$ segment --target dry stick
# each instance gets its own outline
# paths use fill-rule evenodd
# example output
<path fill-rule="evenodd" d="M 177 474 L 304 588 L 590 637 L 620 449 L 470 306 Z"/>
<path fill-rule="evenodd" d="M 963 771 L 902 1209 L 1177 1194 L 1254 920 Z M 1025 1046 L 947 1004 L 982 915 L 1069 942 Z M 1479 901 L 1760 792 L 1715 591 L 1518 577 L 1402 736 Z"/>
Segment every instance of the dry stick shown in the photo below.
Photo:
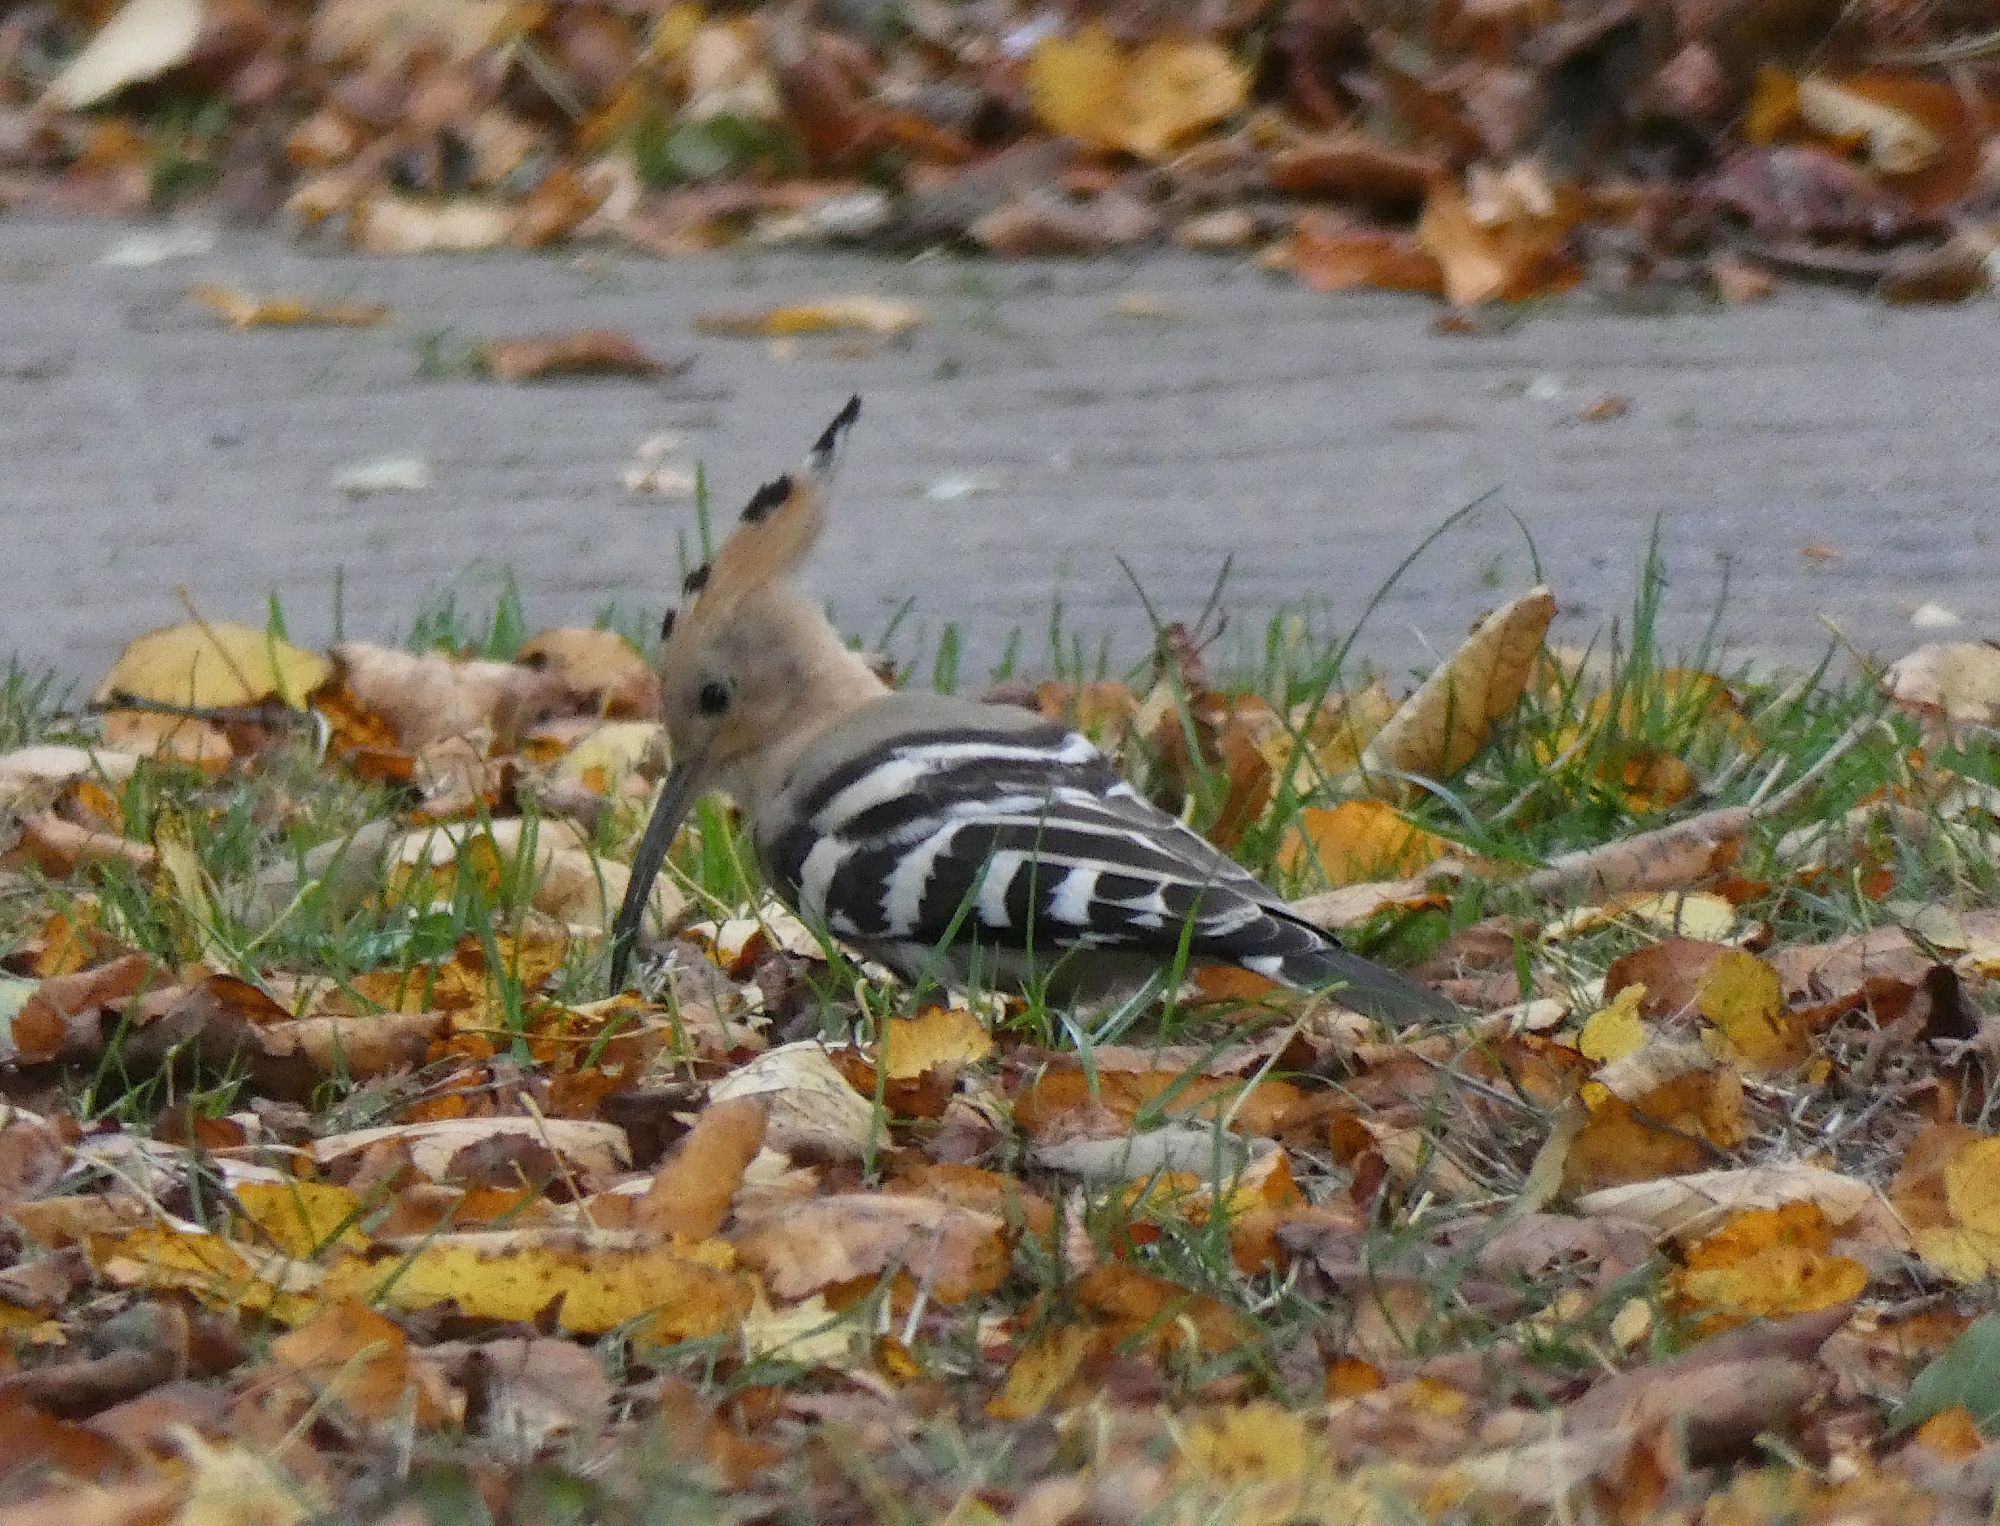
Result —
<path fill-rule="evenodd" d="M 1736 843 L 1755 822 L 1779 815 L 1797 803 L 1839 758 L 1879 723 L 1872 714 L 1855 723 L 1793 783 L 1775 795 L 1738 806 L 1720 808 L 1628 838 L 1558 856 L 1522 882 L 1532 895 L 1554 899 L 1579 891 L 1599 895 L 1638 890 L 1662 890 L 1682 887 L 1714 866 L 1722 853 Z"/>
<path fill-rule="evenodd" d="M 185 585 L 176 585 L 176 597 L 186 611 L 192 623 L 209 639 L 231 675 L 241 686 L 246 695 L 258 692 L 257 688 L 236 663 L 208 621 L 197 610 Z"/>

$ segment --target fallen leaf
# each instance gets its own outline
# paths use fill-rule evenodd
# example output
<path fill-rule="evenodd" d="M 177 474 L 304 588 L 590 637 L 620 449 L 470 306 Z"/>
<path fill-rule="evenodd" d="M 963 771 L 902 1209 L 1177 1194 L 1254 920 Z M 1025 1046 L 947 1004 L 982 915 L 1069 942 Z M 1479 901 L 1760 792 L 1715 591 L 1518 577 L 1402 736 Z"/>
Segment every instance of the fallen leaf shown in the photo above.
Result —
<path fill-rule="evenodd" d="M 1308 213 L 1299 217 L 1287 242 L 1281 248 L 1277 261 L 1315 291 L 1332 292 L 1361 287 L 1413 291 L 1440 296 L 1444 289 L 1443 271 L 1433 254 L 1419 247 L 1414 235 L 1405 232 L 1355 226 L 1344 220 Z"/>
<path fill-rule="evenodd" d="M 94 704 L 114 706 L 121 698 L 204 709 L 253 706 L 272 699 L 298 710 L 332 671 L 325 658 L 295 647 L 273 632 L 226 621 L 189 623 L 156 629 L 130 641 L 91 696 Z"/>
<path fill-rule="evenodd" d="M 1881 687 L 1892 701 L 1921 715 L 1939 718 L 1951 723 L 1987 726 L 2000 724 L 2000 649 L 1983 642 L 1935 643 L 1921 647 L 1892 663 L 1881 678 Z"/>
<path fill-rule="evenodd" d="M 1277 852 L 1278 867 L 1288 873 L 1297 873 L 1310 858 L 1328 885 L 1341 886 L 1393 876 L 1412 876 L 1452 851 L 1455 844 L 1411 824 L 1386 802 L 1356 799 L 1333 807 L 1305 806 L 1280 840 Z"/>
<path fill-rule="evenodd" d="M 993 1039 L 978 1015 L 963 1008 L 928 1007 L 913 1019 L 891 1018 L 885 1019 L 879 1064 L 882 1074 L 890 1081 L 913 1080 L 938 1067 L 957 1068 L 976 1063 L 994 1053 Z"/>
<path fill-rule="evenodd" d="M 1471 306 L 1491 300 L 1523 301 L 1566 289 L 1580 279 L 1580 272 L 1564 249 L 1579 215 L 1572 193 L 1543 186 L 1522 164 L 1502 176 L 1497 194 L 1442 178 L 1432 185 L 1416 230 L 1416 244 L 1439 263 L 1445 299 L 1457 306 Z"/>
<path fill-rule="evenodd" d="M 805 303 L 751 311 L 715 311 L 698 314 L 693 323 L 697 332 L 728 337 L 761 337 L 844 332 L 857 332 L 893 336 L 907 333 L 925 324 L 927 315 L 921 306 L 902 300 L 869 295 L 828 297 Z"/>
<path fill-rule="evenodd" d="M 1465 643 L 1411 695 L 1367 745 L 1357 768 L 1360 775 L 1375 791 L 1402 791 L 1401 774 L 1415 774 L 1437 779 L 1450 779 L 1484 747 L 1496 723 L 1515 707 L 1526 690 L 1556 605 L 1547 587 L 1538 587 L 1481 620 Z"/>
<path fill-rule="evenodd" d="M 203 0 L 128 0 L 50 84 L 43 98 L 46 105 L 62 110 L 77 110 L 97 104 L 131 84 L 147 81 L 173 70 L 193 56 L 202 29 Z"/>
<path fill-rule="evenodd" d="M 873 1103 L 852 1088 L 817 1042 L 803 1041 L 773 1048 L 735 1069 L 710 1089 L 710 1104 L 740 1097 L 761 1099 L 767 1107 L 766 1141 L 773 1147 L 788 1154 L 840 1160 L 861 1158 L 875 1137 L 878 1123 Z"/>
<path fill-rule="evenodd" d="M 296 296 L 258 296 L 238 288 L 204 282 L 190 288 L 190 295 L 219 312 L 236 330 L 258 327 L 375 327 L 387 322 L 393 315 L 386 305 L 364 302 L 327 302 Z"/>
<path fill-rule="evenodd" d="M 1913 115 L 1825 76 L 1809 75 L 1796 81 L 1797 114 L 1808 126 L 1833 138 L 1861 140 L 1874 167 L 1888 174 L 1909 174 L 1928 166 L 1943 150 L 1942 140 Z"/>
<path fill-rule="evenodd" d="M 359 499 L 389 494 L 423 492 L 433 484 L 434 474 L 430 460 L 422 455 L 400 454 L 357 463 L 336 472 L 332 486 L 346 496 Z"/>
<path fill-rule="evenodd" d="M 336 1171 L 344 1160 L 387 1142 L 407 1151 L 416 1170 L 435 1181 L 450 1180 L 452 1160 L 468 1147 L 512 1136 L 544 1146 L 572 1171 L 607 1176 L 629 1168 L 632 1159 L 624 1130 L 613 1123 L 591 1120 L 555 1118 L 495 1117 L 472 1119 L 448 1119 L 367 1128 L 325 1136 L 312 1142 L 311 1156 L 323 1168 Z"/>
<path fill-rule="evenodd" d="M 1037 43 L 1026 68 L 1029 99 L 1036 116 L 1049 128 L 1095 146 L 1121 150 L 1146 159 L 1160 159 L 1191 135 L 1240 109 L 1248 96 L 1248 74 L 1220 45 L 1200 39 L 1161 37 L 1130 51 L 1120 46 L 1104 26 L 1091 21 L 1071 36 L 1050 36 Z"/>
<path fill-rule="evenodd" d="M 1706 1315 L 1705 1327 L 1805 1313 L 1850 1301 L 1860 1295 L 1868 1283 L 1867 1271 L 1852 1258 L 1831 1254 L 1835 1226 L 1810 1202 L 1791 1202 L 1777 1208 L 1744 1210 L 1684 1250 L 1684 1264 L 1670 1278 L 1671 1293 L 1683 1305 Z"/>
<path fill-rule="evenodd" d="M 496 1230 L 424 1236 L 406 1247 L 378 1245 L 369 1256 L 336 1263 L 326 1284 L 329 1295 L 358 1297 L 408 1312 L 452 1304 L 465 1318 L 507 1323 L 553 1316 L 558 1329 L 577 1334 L 598 1334 L 638 1321 L 646 1338 L 663 1343 L 722 1334 L 735 1328 L 750 1303 L 747 1281 L 731 1268 L 734 1255 L 720 1242 L 680 1242 L 624 1231 Z"/>
<path fill-rule="evenodd" d="M 514 230 L 517 214 L 508 206 L 467 197 L 432 203 L 386 191 L 374 191 L 350 210 L 347 237 L 357 249 L 374 254 L 469 253 L 491 249 L 507 243 Z"/>
<path fill-rule="evenodd" d="M 449 1389 L 427 1357 L 411 1351 L 406 1333 L 391 1321 L 357 1302 L 343 1300 L 329 1305 L 305 1323 L 276 1339 L 270 1353 L 280 1368 L 311 1381 L 315 1402 L 332 1402 L 346 1412 L 376 1423 L 406 1419 L 421 1428 L 459 1422 L 464 1413 L 464 1396 Z"/>
<path fill-rule="evenodd" d="M 438 653 L 418 655 L 364 643 L 347 643 L 332 649 L 334 671 L 354 705 L 384 721 L 400 747 L 413 750 L 447 738 L 486 733 L 504 746 L 564 704 L 565 686 L 559 673 L 509 663 L 457 658 Z"/>
<path fill-rule="evenodd" d="M 618 376 L 648 378 L 685 370 L 687 362 L 669 367 L 651 357 L 623 332 L 601 328 L 579 330 L 563 334 L 487 341 L 479 347 L 479 357 L 490 374 L 500 381 L 515 382 L 577 376 Z"/>
<path fill-rule="evenodd" d="M 747 1095 L 715 1101 L 705 1108 L 673 1155 L 657 1171 L 646 1192 L 632 1209 L 634 1227 L 701 1240 L 719 1232 L 745 1170 L 763 1146 L 766 1130 L 767 1105 L 757 1096 Z"/>
<path fill-rule="evenodd" d="M 987 1403 L 986 1414 L 1001 1421 L 1017 1422 L 1033 1418 L 1058 1401 L 1083 1369 L 1084 1364 L 1102 1338 L 1100 1332 L 1088 1325 L 1062 1324 L 1043 1329 L 1014 1353 L 1001 1387 Z"/>
<path fill-rule="evenodd" d="M 927 1198 L 853 1193 L 832 1195 L 777 1209 L 734 1238 L 739 1251 L 779 1298 L 794 1299 L 896 1270 L 904 1271 L 940 1303 L 955 1304 L 998 1287 L 1009 1266 L 1003 1221 L 992 1215 Z"/>

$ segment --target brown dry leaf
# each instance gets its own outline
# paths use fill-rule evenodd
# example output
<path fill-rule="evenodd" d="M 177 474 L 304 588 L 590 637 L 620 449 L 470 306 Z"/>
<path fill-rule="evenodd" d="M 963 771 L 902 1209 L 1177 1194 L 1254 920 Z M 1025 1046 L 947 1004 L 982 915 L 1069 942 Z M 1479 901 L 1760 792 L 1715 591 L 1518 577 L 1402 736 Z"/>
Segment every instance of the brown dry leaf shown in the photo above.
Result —
<path fill-rule="evenodd" d="M 1858 1261 L 1831 1253 L 1836 1227 L 1811 1202 L 1793 1202 L 1774 1209 L 1751 1209 L 1737 1214 L 1718 1229 L 1686 1249 L 1684 1263 L 1669 1279 L 1673 1297 L 1684 1307 L 1705 1315 L 1705 1330 L 1754 1318 L 1774 1318 L 1827 1308 L 1857 1298 L 1867 1286 L 1868 1274 Z"/>
<path fill-rule="evenodd" d="M 623 637 L 612 631 L 594 628 L 560 628 L 541 631 L 524 642 L 513 658 L 515 665 L 556 675 L 577 709 L 616 720 L 651 720 L 659 714 L 658 679 L 644 657 Z"/>
<path fill-rule="evenodd" d="M 702 1240 L 719 1232 L 747 1167 L 762 1147 L 766 1131 L 767 1104 L 756 1096 L 742 1096 L 712 1102 L 705 1108 L 672 1156 L 659 1168 L 645 1194 L 631 1209 L 634 1228 Z"/>
<path fill-rule="evenodd" d="M 559 334 L 488 341 L 478 348 L 479 359 L 493 377 L 506 383 L 578 376 L 615 376 L 649 378 L 684 370 L 688 361 L 669 367 L 649 356 L 631 337 L 617 330 L 594 328 Z"/>
<path fill-rule="evenodd" d="M 1492 187 L 1463 188 L 1448 179 L 1434 183 L 1415 232 L 1417 245 L 1436 260 L 1442 272 L 1443 294 L 1453 305 L 1470 306 L 1491 300 L 1522 301 L 1567 289 L 1582 275 L 1564 249 L 1581 212 L 1572 193 L 1542 185 L 1532 171 L 1519 164 Z"/>
<path fill-rule="evenodd" d="M 710 1089 L 710 1104 L 742 1096 L 763 1099 L 767 1109 L 766 1143 L 788 1154 L 840 1160 L 862 1158 L 875 1135 L 877 1120 L 872 1102 L 854 1089 L 816 1041 L 802 1041 L 773 1048 L 731 1072 Z"/>
<path fill-rule="evenodd" d="M 1379 800 L 1357 800 L 1330 807 L 1305 806 L 1280 840 L 1276 861 L 1284 872 L 1296 873 L 1310 857 L 1329 886 L 1341 886 L 1393 876 L 1412 876 L 1451 852 L 1455 845 L 1408 822 L 1390 805 Z"/>
<path fill-rule="evenodd" d="M 1936 1129 L 1933 1137 L 1912 1145 L 1890 1196 L 1913 1230 L 1915 1249 L 1926 1262 L 1956 1281 L 1972 1285 L 2000 1273 L 2000 1138 L 1974 1135 L 1968 1130 Z"/>
<path fill-rule="evenodd" d="M 658 1236 L 622 1231 L 583 1231 L 534 1229 L 447 1233 L 420 1238 L 404 1248 L 378 1245 L 368 1258 L 350 1258 L 329 1269 L 327 1295 L 349 1296 L 408 1311 L 454 1304 L 463 1317 L 498 1322 L 534 1321 L 554 1310 L 556 1327 L 573 1334 L 597 1334 L 640 1320 L 648 1339 L 665 1343 L 720 1334 L 735 1328 L 751 1302 L 749 1284 L 734 1268 L 734 1252 L 719 1241 L 662 1241 Z"/>
<path fill-rule="evenodd" d="M 1732 1070 L 1689 1069 L 1630 1100 L 1594 1082 L 1583 1091 L 1588 1120 L 1570 1145 L 1564 1167 L 1564 1189 L 1577 1194 L 1657 1177 L 1685 1175 L 1711 1164 L 1749 1137 L 1741 1078 Z"/>
<path fill-rule="evenodd" d="M 995 1289 L 1007 1274 L 1008 1258 L 1004 1221 L 993 1215 L 930 1198 L 853 1193 L 828 1196 L 777 1209 L 734 1238 L 745 1261 L 760 1272 L 775 1296 L 790 1300 L 902 1269 L 940 1303 L 954 1304 Z"/>
<path fill-rule="evenodd" d="M 464 1415 L 465 1397 L 447 1385 L 428 1356 L 412 1352 L 403 1329 L 358 1302 L 343 1300 L 332 1303 L 272 1344 L 271 1356 L 282 1369 L 310 1381 L 317 1402 L 331 1401 L 350 1414 L 374 1422 L 407 1421 L 421 1427 L 458 1423 Z"/>
<path fill-rule="evenodd" d="M 23 1004 L 11 1022 L 11 1057 L 16 1063 L 32 1064 L 58 1059 L 80 1059 L 94 1057 L 102 1046 L 101 1018 L 105 1012 L 122 1009 L 136 994 L 164 980 L 164 972 L 147 957 L 133 952 L 78 973 L 45 979 Z"/>
<path fill-rule="evenodd" d="M 1522 882 L 1530 894 L 1549 900 L 1612 896 L 1640 892 L 1673 890 L 1692 884 L 1732 864 L 1756 818 L 1750 807 L 1723 807 L 1643 833 L 1559 855 Z"/>
<path fill-rule="evenodd" d="M 1109 1340 L 1134 1342 L 1156 1355 L 1181 1349 L 1212 1356 L 1235 1348 L 1246 1337 L 1243 1321 L 1223 1303 L 1142 1270 L 1126 1261 L 1102 1261 L 1074 1282 L 1070 1292 L 1079 1306 L 1103 1318 Z"/>
<path fill-rule="evenodd" d="M 1989 726 L 2000 724 L 2000 647 L 1984 642 L 1934 643 L 1920 647 L 1889 665 L 1880 684 L 1892 701 L 1927 718 L 1940 718 L 1950 723 Z"/>
<path fill-rule="evenodd" d="M 271 632 L 232 622 L 190 622 L 145 633 L 128 644 L 91 696 L 93 704 L 114 705 L 121 696 L 160 704 L 202 708 L 249 707 L 274 699 L 294 709 L 303 709 L 307 698 L 331 673 L 326 659 L 296 647 Z"/>
<path fill-rule="evenodd" d="M 1403 211 L 1419 208 L 1432 181 L 1446 171 L 1442 156 L 1419 149 L 1395 148 L 1364 132 L 1350 130 L 1305 137 L 1273 153 L 1268 166 L 1269 184 L 1281 191 Z"/>
<path fill-rule="evenodd" d="M 152 80 L 178 67 L 193 56 L 202 28 L 203 0 L 127 0 L 49 85 L 43 99 L 45 105 L 60 110 L 76 110 L 95 105 L 131 84 Z"/>
<path fill-rule="evenodd" d="M 297 296 L 260 296 L 232 287 L 206 281 L 190 288 L 189 295 L 220 313 L 234 329 L 242 330 L 256 327 L 376 327 L 388 322 L 394 315 L 387 305 L 363 302 L 329 302 Z"/>
<path fill-rule="evenodd" d="M 1576 1211 L 1588 1217 L 1645 1223 L 1663 1237 L 1674 1238 L 1708 1229 L 1733 1214 L 1756 1209 L 1775 1209 L 1791 1203 L 1809 1203 L 1830 1223 L 1843 1227 L 1864 1213 L 1876 1200 L 1876 1191 L 1863 1181 L 1808 1163 L 1791 1163 L 1701 1172 L 1627 1184 L 1585 1193 L 1575 1200 Z"/>
<path fill-rule="evenodd" d="M 1481 620 L 1464 644 L 1413 693 L 1368 744 L 1357 771 L 1374 792 L 1400 792 L 1405 786 L 1395 775 L 1415 774 L 1437 779 L 1450 779 L 1484 747 L 1495 725 L 1518 703 L 1534 673 L 1542 643 L 1557 606 L 1548 587 L 1538 587 Z"/>
<path fill-rule="evenodd" d="M 561 706 L 565 690 L 559 675 L 509 663 L 456 658 L 438 653 L 418 655 L 365 643 L 349 643 L 335 648 L 332 655 L 340 681 L 356 705 L 387 723 L 399 746 L 412 750 L 452 737 L 488 734 L 502 747 Z"/>
<path fill-rule="evenodd" d="M 571 932 L 583 935 L 606 934 L 626 893 L 630 877 L 629 865 L 593 854 L 580 844 L 583 837 L 561 822 L 544 818 L 531 824 L 518 816 L 474 822 L 450 822 L 407 835 L 390 847 L 390 893 L 404 896 L 421 880 L 430 879 L 447 898 L 459 873 L 470 872 L 495 893 L 504 879 L 527 889 L 530 905 Z M 686 897 L 667 876 L 659 877 L 650 889 L 645 923 L 655 933 L 680 920 L 686 909 Z"/>
<path fill-rule="evenodd" d="M 1029 56 L 1027 71 L 1028 98 L 1037 117 L 1051 129 L 1097 147 L 1121 150 L 1143 159 L 1161 159 L 1190 136 L 1239 110 L 1247 99 L 1249 75 L 1219 44 L 1199 39 L 1162 37 L 1133 50 L 1122 48 L 1103 25 L 1091 21 L 1073 35 L 1044 38 Z"/>
<path fill-rule="evenodd" d="M 1356 226 L 1341 219 L 1310 213 L 1302 215 L 1274 262 L 1293 272 L 1314 291 L 1333 292 L 1363 287 L 1443 294 L 1444 274 L 1435 256 L 1418 246 L 1414 235 L 1405 232 Z"/>
<path fill-rule="evenodd" d="M 860 294 L 824 298 L 804 303 L 757 310 L 706 312 L 695 317 L 696 332 L 729 337 L 758 337 L 850 332 L 895 336 L 910 332 L 927 322 L 927 314 L 920 305 L 903 300 Z"/>
<path fill-rule="evenodd" d="M 561 1161 L 566 1170 L 596 1176 L 610 1176 L 630 1168 L 631 1154 L 625 1131 L 616 1124 L 592 1119 L 504 1117 L 445 1119 L 368 1128 L 331 1135 L 312 1141 L 311 1156 L 322 1168 L 337 1171 L 344 1160 L 387 1142 L 407 1151 L 416 1170 L 435 1181 L 450 1180 L 453 1159 L 468 1148 L 503 1139 L 521 1139 L 541 1146 Z"/>
<path fill-rule="evenodd" d="M 222 773 L 235 755 L 227 733 L 220 727 L 204 719 L 130 710 L 110 710 L 103 715 L 100 732 L 108 745 L 143 756 L 166 759 L 197 768 L 211 775 Z"/>

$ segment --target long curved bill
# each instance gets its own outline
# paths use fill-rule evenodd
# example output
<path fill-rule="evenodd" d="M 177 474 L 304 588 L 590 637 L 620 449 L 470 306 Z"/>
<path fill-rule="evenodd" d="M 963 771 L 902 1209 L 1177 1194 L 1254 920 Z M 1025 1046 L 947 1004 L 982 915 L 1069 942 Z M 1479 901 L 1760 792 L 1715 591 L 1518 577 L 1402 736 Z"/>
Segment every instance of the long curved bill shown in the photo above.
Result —
<path fill-rule="evenodd" d="M 613 925 L 610 988 L 613 995 L 624 989 L 633 949 L 653 884 L 661 871 L 680 826 L 699 792 L 699 757 L 674 765 L 670 772 L 633 859 L 626 893 Z"/>

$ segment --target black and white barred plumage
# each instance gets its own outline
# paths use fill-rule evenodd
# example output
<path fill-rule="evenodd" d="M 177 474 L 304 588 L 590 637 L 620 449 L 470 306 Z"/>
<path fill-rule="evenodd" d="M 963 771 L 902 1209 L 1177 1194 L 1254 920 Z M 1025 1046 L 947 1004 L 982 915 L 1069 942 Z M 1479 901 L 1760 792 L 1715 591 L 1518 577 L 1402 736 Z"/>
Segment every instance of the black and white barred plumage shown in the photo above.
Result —
<path fill-rule="evenodd" d="M 746 814 L 765 873 L 795 910 L 839 939 L 913 976 L 964 982 L 970 975 L 1016 985 L 1044 978 L 1057 993 L 1099 994 L 1170 969 L 1184 947 L 1195 960 L 1233 963 L 1297 988 L 1339 987 L 1347 1005 L 1391 1021 L 1453 1016 L 1455 1009 L 1425 988 L 1343 949 L 1189 828 L 1142 799 L 1087 739 L 1025 710 L 933 695 L 892 693 L 790 580 L 823 525 L 823 490 L 842 439 L 860 411 L 852 399 L 810 449 L 804 469 L 759 488 L 711 564 L 686 577 L 687 605 L 662 628 L 661 705 L 674 763 L 640 841 L 613 934 L 612 983 L 622 989 L 650 888 L 694 799 L 709 789 L 725 789 Z"/>
<path fill-rule="evenodd" d="M 1372 1014 L 1406 1020 L 1450 1010 L 1431 992 L 1338 946 L 1329 936 L 1294 917 L 1269 889 L 1181 822 L 1144 800 L 1087 738 L 1024 710 L 931 695 L 892 694 L 874 701 L 815 743 L 751 823 L 760 861 L 781 896 L 809 921 L 909 975 L 960 976 L 975 968 L 1012 982 L 1049 974 L 1062 989 L 1092 990 L 1100 973 L 1169 966 L 1184 943 L 1196 961 L 1233 963 L 1298 989 L 1343 985 L 1344 1000 Z"/>

